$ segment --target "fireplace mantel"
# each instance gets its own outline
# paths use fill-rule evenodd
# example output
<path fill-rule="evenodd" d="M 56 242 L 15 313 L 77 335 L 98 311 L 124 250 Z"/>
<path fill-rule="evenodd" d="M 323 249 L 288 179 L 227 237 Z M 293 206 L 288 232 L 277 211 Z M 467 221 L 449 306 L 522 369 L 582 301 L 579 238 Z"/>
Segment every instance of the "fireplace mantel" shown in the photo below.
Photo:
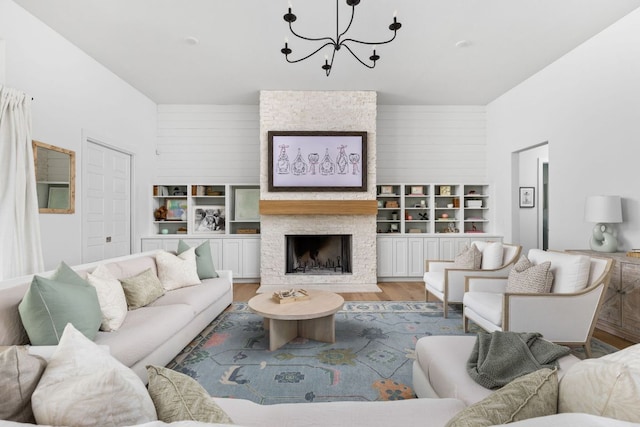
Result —
<path fill-rule="evenodd" d="M 259 205 L 260 214 L 263 215 L 377 215 L 377 200 L 260 200 Z"/>

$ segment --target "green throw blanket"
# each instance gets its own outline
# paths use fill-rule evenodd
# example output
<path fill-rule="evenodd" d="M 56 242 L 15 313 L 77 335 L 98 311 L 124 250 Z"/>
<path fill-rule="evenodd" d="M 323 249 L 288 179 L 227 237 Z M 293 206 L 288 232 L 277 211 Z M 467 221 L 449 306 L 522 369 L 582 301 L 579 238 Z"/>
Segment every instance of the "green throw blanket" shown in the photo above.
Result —
<path fill-rule="evenodd" d="M 568 354 L 571 350 L 567 347 L 558 345 L 542 339 L 542 335 L 538 333 L 527 333 L 505 332 L 496 331 L 492 333 L 479 333 L 475 345 L 467 363 L 467 369 L 470 375 L 476 382 L 485 387 L 491 389 L 502 387 L 516 378 L 543 368 L 553 369 L 558 366 L 557 359 Z"/>

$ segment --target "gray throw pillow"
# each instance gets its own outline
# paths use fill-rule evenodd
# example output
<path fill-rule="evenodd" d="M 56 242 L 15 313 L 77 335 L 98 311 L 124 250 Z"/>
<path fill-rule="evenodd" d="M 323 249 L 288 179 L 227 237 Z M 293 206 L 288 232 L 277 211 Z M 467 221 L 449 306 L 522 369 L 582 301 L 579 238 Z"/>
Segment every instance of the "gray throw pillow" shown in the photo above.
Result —
<path fill-rule="evenodd" d="M 46 367 L 46 362 L 43 358 L 29 354 L 25 348 L 20 346 L 11 346 L 0 353 L 0 403 L 0 420 L 14 421 L 23 423 L 36 424 L 31 405 L 31 397 Z"/>
<path fill-rule="evenodd" d="M 120 280 L 125 294 L 129 310 L 133 310 L 147 305 L 164 295 L 165 290 L 161 282 L 154 272 L 150 268 L 135 276 L 126 278 Z"/>
<path fill-rule="evenodd" d="M 94 340 L 102 321 L 102 315 L 96 289 L 84 280 L 73 270 L 63 262 L 54 273 L 51 278 L 45 278 L 37 275 L 33 277 L 31 284 L 19 306 L 19 311 L 21 319 L 32 345 L 57 345 L 67 323 L 71 323 L 89 339 Z"/>
<path fill-rule="evenodd" d="M 455 256 L 454 261 L 454 268 L 461 269 L 480 269 L 482 261 L 482 252 L 477 248 L 475 244 L 472 244 L 470 247 L 465 245 L 465 246 L 459 254 Z"/>
<path fill-rule="evenodd" d="M 445 427 L 482 427 L 509 423 L 537 417 L 556 414 L 558 398 L 558 383 L 556 370 L 552 370 L 544 368 L 526 375 L 519 377 L 479 402 L 469 406 L 457 414 L 447 423 Z"/>
<path fill-rule="evenodd" d="M 550 292 L 554 279 L 553 274 L 550 270 L 551 266 L 551 262 L 547 261 L 537 265 L 532 264 L 527 257 L 522 255 L 518 261 L 510 271 L 506 288 L 506 293 L 546 293 Z"/>
<path fill-rule="evenodd" d="M 197 272 L 200 279 L 216 278 L 218 275 L 215 269 L 211 253 L 210 244 L 208 240 L 196 247 L 195 252 L 196 256 Z M 177 251 L 178 255 L 190 249 L 190 246 L 182 240 L 179 240 Z"/>
<path fill-rule="evenodd" d="M 191 377 L 164 367 L 152 366 L 147 366 L 147 372 L 149 380 L 148 391 L 154 403 L 159 420 L 168 423 L 180 421 L 196 421 L 210 423 L 233 424 L 232 420 L 209 395 L 207 391 Z"/>

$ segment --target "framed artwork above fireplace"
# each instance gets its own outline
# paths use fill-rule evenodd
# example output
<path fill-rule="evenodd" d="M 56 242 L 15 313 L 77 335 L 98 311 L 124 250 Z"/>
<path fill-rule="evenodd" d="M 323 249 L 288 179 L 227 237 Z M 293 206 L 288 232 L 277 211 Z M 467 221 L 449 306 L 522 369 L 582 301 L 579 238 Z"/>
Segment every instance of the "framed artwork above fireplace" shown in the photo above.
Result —
<path fill-rule="evenodd" d="M 367 191 L 367 132 L 331 131 L 268 131 L 268 190 L 273 192 L 282 191 Z"/>

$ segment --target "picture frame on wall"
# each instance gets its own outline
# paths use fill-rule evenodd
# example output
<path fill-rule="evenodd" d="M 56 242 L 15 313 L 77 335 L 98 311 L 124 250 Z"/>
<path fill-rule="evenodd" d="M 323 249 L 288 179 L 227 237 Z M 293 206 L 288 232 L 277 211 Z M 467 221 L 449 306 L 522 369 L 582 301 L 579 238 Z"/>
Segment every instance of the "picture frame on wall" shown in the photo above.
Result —
<path fill-rule="evenodd" d="M 531 208 L 535 207 L 535 187 L 519 187 L 519 208 Z"/>
<path fill-rule="evenodd" d="M 367 191 L 367 132 L 349 131 L 268 131 L 268 192 L 299 191 L 313 192 L 324 191 Z"/>

